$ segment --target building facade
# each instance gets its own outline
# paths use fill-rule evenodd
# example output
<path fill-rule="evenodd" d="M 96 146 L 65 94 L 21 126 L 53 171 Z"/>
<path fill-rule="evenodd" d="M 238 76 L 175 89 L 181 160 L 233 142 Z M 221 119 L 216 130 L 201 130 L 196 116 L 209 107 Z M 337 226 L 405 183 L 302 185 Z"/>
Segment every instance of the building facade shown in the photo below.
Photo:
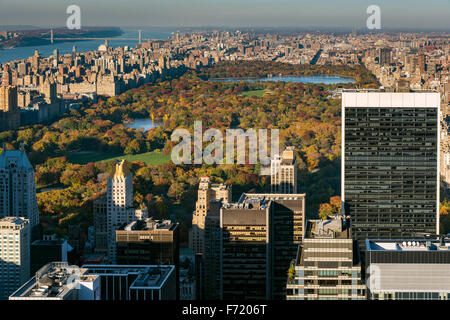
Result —
<path fill-rule="evenodd" d="M 116 235 L 116 259 L 118 264 L 127 265 L 175 265 L 176 287 L 178 293 L 179 283 L 179 223 L 173 223 L 169 220 L 155 220 L 148 218 L 149 219 L 133 221 L 130 224 L 124 225 L 115 231 Z"/>
<path fill-rule="evenodd" d="M 94 251 L 97 253 L 107 255 L 108 251 L 108 228 L 107 221 L 108 223 L 107 214 L 107 197 L 108 196 L 104 195 L 93 201 L 94 231 L 95 229 L 94 240 L 94 247 L 95 247 Z"/>
<path fill-rule="evenodd" d="M 0 299 L 8 299 L 8 296 L 17 289 L 25 282 L 29 279 L 30 273 L 30 242 L 31 232 L 29 222 L 27 219 L 16 217 L 4 217 L 0 219 Z"/>
<path fill-rule="evenodd" d="M 196 209 L 193 214 L 192 223 L 192 227 L 189 234 L 189 247 L 193 249 L 199 261 L 198 265 L 200 269 L 197 273 L 203 279 L 199 279 L 200 287 L 199 297 L 208 300 L 214 300 L 219 299 L 220 275 L 219 257 L 220 251 L 220 207 L 224 204 L 231 202 L 232 193 L 232 189 L 231 185 L 221 184 L 211 184 L 209 177 L 205 176 L 200 179 L 198 194 L 198 199 L 196 203 Z"/>
<path fill-rule="evenodd" d="M 39 217 L 36 192 L 34 169 L 28 159 L 22 146 L 20 150 L 5 150 L 5 146 L 0 156 L 0 217 L 12 216 L 17 217 L 23 217 L 29 220 L 31 229 L 39 224 Z"/>
<path fill-rule="evenodd" d="M 364 243 L 366 238 L 385 239 L 398 239 L 411 237 L 416 232 L 438 233 L 439 227 L 439 113 L 440 102 L 439 94 L 434 92 L 424 92 L 404 93 L 348 91 L 342 94 L 342 106 L 343 124 L 342 128 L 343 146 L 341 194 L 345 212 L 352 218 L 353 236 L 365 250 Z"/>
<path fill-rule="evenodd" d="M 270 236 L 271 208 L 273 204 L 271 201 L 256 199 L 249 199 L 243 202 L 225 205 L 220 211 L 221 244 L 220 259 L 220 286 L 221 300 L 271 300 L 273 295 L 273 276 L 272 243 Z"/>
<path fill-rule="evenodd" d="M 297 193 L 297 168 L 295 156 L 294 149 L 293 147 L 287 147 L 283 152 L 281 156 L 277 155 L 271 160 L 270 173 L 271 171 L 271 193 L 286 194 L 293 194 Z"/>
<path fill-rule="evenodd" d="M 231 202 L 231 197 L 232 193 L 231 186 L 224 184 L 211 184 L 209 177 L 205 176 L 201 177 L 198 192 L 198 199 L 196 203 L 196 209 L 193 214 L 192 223 L 192 228 L 189 239 L 190 244 L 190 248 L 192 248 L 196 254 L 205 252 L 205 225 L 207 215 L 218 216 L 219 214 L 219 207 L 210 204 L 214 200 L 221 200 L 223 204 Z"/>
<path fill-rule="evenodd" d="M 366 247 L 366 265 L 367 269 L 366 278 L 368 290 L 368 299 L 379 300 L 450 300 L 450 243 L 434 239 L 386 240 L 372 240 L 368 239 L 365 243 Z"/>
<path fill-rule="evenodd" d="M 147 209 L 138 210 L 133 208 L 133 180 L 132 175 L 125 160 L 122 160 L 117 162 L 113 171 L 107 180 L 107 205 L 106 218 L 107 242 L 107 254 L 110 262 L 116 263 L 116 235 L 115 230 L 125 224 L 147 217 Z"/>
<path fill-rule="evenodd" d="M 64 262 L 68 261 L 68 246 L 67 240 L 63 239 L 47 239 L 43 240 L 36 240 L 31 244 L 30 265 L 30 274 L 34 274 L 42 267 L 47 264 L 55 261 Z"/>
<path fill-rule="evenodd" d="M 258 199 L 261 201 L 268 201 L 272 202 L 271 209 L 270 236 L 272 244 L 273 278 L 273 299 L 282 300 L 286 299 L 286 277 L 291 261 L 296 256 L 298 248 L 304 238 L 305 210 L 305 194 L 260 194 L 244 193 L 240 198 L 239 203 L 243 203 L 247 200 L 252 199 Z"/>
<path fill-rule="evenodd" d="M 20 113 L 18 107 L 18 100 L 17 87 L 9 85 L 2 85 L 0 88 L 0 131 L 11 130 L 15 130 L 19 128 L 20 122 Z"/>

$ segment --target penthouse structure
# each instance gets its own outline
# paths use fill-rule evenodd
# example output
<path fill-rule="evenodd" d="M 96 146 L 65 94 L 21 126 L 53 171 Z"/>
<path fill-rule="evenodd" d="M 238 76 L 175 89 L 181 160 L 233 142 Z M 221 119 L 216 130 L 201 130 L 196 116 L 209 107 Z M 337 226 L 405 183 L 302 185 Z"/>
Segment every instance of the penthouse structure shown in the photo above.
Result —
<path fill-rule="evenodd" d="M 305 237 L 302 243 L 298 248 L 298 254 L 291 267 L 290 273 L 287 284 L 287 300 L 360 300 L 365 299 L 365 286 L 362 281 L 362 272 L 357 243 L 351 238 L 351 221 L 349 217 L 339 215 L 328 217 L 324 220 L 308 220 Z"/>
<path fill-rule="evenodd" d="M 438 92 L 413 92 L 403 93 L 383 92 L 345 91 L 342 95 L 342 114 L 343 118 L 342 135 L 343 152 L 342 165 L 342 197 L 345 213 L 352 218 L 353 239 L 360 241 L 361 250 L 365 250 L 364 243 L 366 239 L 394 239 L 411 238 L 415 232 L 436 233 L 439 229 L 439 120 L 440 97 Z"/>
<path fill-rule="evenodd" d="M 365 241 L 366 251 L 366 266 L 368 270 L 366 277 L 368 292 L 368 299 L 375 300 L 450 300 L 450 242 L 442 240 L 417 238 L 408 240 L 373 240 L 369 239 Z"/>

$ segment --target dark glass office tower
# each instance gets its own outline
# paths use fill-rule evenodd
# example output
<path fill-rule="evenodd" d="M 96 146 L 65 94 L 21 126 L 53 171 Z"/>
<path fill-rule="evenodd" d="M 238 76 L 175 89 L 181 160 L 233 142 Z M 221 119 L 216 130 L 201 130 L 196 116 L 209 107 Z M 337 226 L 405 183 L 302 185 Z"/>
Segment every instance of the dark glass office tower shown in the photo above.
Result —
<path fill-rule="evenodd" d="M 423 92 L 401 93 L 348 91 L 343 93 L 342 102 L 343 125 L 342 129 L 343 145 L 342 172 L 342 198 L 346 214 L 351 216 L 353 223 L 353 237 L 358 240 L 362 250 L 366 239 L 398 239 L 414 237 L 414 232 L 425 232 L 436 233 L 439 229 L 438 213 L 439 209 L 439 107 L 440 103 L 439 94 L 434 92 Z"/>

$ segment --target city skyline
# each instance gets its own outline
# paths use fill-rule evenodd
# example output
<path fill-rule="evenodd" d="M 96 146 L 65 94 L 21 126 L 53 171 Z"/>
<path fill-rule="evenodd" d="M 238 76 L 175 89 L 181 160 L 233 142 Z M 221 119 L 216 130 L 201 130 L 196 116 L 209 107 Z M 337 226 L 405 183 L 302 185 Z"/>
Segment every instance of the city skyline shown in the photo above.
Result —
<path fill-rule="evenodd" d="M 450 30 L 450 22 L 448 15 L 450 8 L 450 0 L 433 0 L 429 2 L 417 1 L 398 1 L 394 3 L 384 0 L 379 2 L 347 0 L 336 2 L 324 0 L 318 2 L 306 1 L 284 0 L 275 3 L 267 0 L 251 0 L 244 4 L 234 0 L 229 1 L 217 0 L 213 1 L 197 0 L 186 2 L 171 0 L 162 2 L 154 0 L 145 2 L 134 0 L 123 3 L 116 0 L 91 2 L 83 0 L 74 3 L 67 1 L 44 0 L 37 3 L 28 3 L 24 0 L 1 0 L 0 5 L 0 19 L 3 25 L 33 25 L 43 27 L 65 26 L 67 17 L 66 10 L 69 5 L 78 5 L 81 10 L 81 24 L 85 26 L 105 26 L 116 25 L 122 27 L 140 26 L 157 27 L 196 27 L 207 26 L 244 28 L 249 27 L 331 27 L 357 29 L 366 29 L 366 21 L 369 16 L 366 11 L 370 5 L 378 5 L 381 10 L 381 30 L 399 29 Z"/>

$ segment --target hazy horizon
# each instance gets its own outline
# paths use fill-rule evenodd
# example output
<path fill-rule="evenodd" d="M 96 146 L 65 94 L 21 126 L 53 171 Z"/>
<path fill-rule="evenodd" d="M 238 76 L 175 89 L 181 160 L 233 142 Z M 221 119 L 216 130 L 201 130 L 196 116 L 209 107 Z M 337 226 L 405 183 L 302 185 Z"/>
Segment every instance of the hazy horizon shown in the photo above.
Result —
<path fill-rule="evenodd" d="M 103 26 L 165 28 L 306 28 L 332 28 L 365 29 L 368 15 L 365 11 L 369 5 L 376 4 L 381 8 L 381 31 L 385 30 L 450 30 L 450 0 L 409 0 L 388 1 L 346 0 L 337 1 L 329 0 L 312 1 L 308 0 L 280 0 L 276 2 L 267 0 L 247 0 L 243 3 L 237 0 L 150 0 L 146 1 L 134 0 L 123 1 L 115 0 L 99 0 L 95 2 L 84 0 L 42 0 L 38 1 L 16 0 L 0 0 L 0 25 L 26 25 L 46 28 L 64 26 L 68 15 L 65 9 L 70 5 L 75 4 L 81 8 L 81 26 Z"/>

